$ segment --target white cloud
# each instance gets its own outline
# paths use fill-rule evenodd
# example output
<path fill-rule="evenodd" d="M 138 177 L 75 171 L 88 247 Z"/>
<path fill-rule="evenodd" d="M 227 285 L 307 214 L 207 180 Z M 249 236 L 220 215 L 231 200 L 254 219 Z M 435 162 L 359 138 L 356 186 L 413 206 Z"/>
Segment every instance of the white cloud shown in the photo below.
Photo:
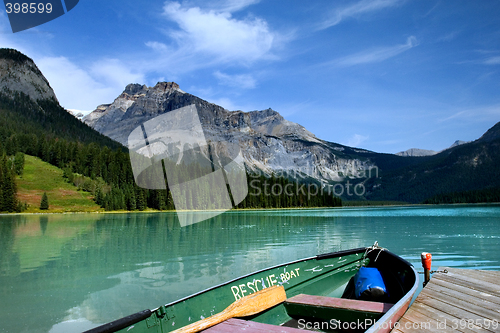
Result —
<path fill-rule="evenodd" d="M 229 11 L 209 10 L 204 10 L 199 7 L 186 8 L 177 2 L 167 2 L 164 7 L 164 15 L 179 25 L 180 30 L 169 31 L 169 36 L 176 41 L 184 54 L 198 54 L 209 57 L 218 62 L 237 62 L 247 64 L 260 59 L 270 58 L 275 34 L 271 32 L 265 20 L 258 18 L 249 18 L 242 20 L 234 19 Z"/>
<path fill-rule="evenodd" d="M 320 24 L 319 30 L 328 28 L 334 26 L 338 24 L 343 20 L 350 17 L 354 17 L 361 14 L 365 14 L 370 12 L 374 12 L 382 9 L 395 6 L 402 2 L 399 0 L 363 0 L 351 5 L 341 8 L 336 9 L 329 17 Z"/>
<path fill-rule="evenodd" d="M 145 83 L 145 78 L 143 74 L 132 70 L 133 66 L 128 65 L 117 59 L 102 59 L 92 64 L 90 68 L 90 73 L 94 79 L 95 79 L 109 87 L 119 87 L 123 90 L 127 84 L 134 83 Z"/>
<path fill-rule="evenodd" d="M 76 109 L 86 111 L 93 110 L 99 105 L 105 103 L 111 103 L 124 89 L 127 84 L 133 82 L 144 82 L 144 78 L 140 75 L 131 73 L 129 69 L 117 60 L 103 60 L 95 63 L 88 69 L 80 67 L 64 57 L 43 57 L 37 60 L 37 65 L 48 80 L 62 106 L 68 109 Z"/>
<path fill-rule="evenodd" d="M 355 54 L 342 58 L 335 60 L 332 63 L 339 66 L 344 67 L 352 66 L 361 64 L 370 63 L 380 62 L 398 55 L 418 45 L 418 42 L 414 36 L 409 36 L 405 44 L 400 44 L 393 46 L 374 49 L 367 51 L 362 52 Z"/>
<path fill-rule="evenodd" d="M 369 136 L 365 136 L 358 134 L 354 134 L 354 135 L 346 141 L 348 142 L 344 144 L 347 146 L 352 147 L 358 147 L 369 138 Z"/>
<path fill-rule="evenodd" d="M 145 45 L 156 51 L 163 52 L 169 51 L 169 47 L 166 44 L 158 42 L 152 41 L 148 41 L 150 42 L 146 42 Z"/>
<path fill-rule="evenodd" d="M 223 73 L 219 71 L 214 72 L 214 76 L 218 79 L 220 84 L 232 87 L 235 87 L 245 89 L 252 89 L 256 87 L 256 82 L 255 78 L 251 75 L 247 74 L 235 75 L 230 75 Z"/>
<path fill-rule="evenodd" d="M 500 56 L 496 56 L 487 59 L 483 61 L 483 64 L 490 65 L 499 65 L 500 63 Z"/>
<path fill-rule="evenodd" d="M 236 12 L 245 8 L 249 6 L 260 2 L 260 0 L 214 0 L 210 1 L 202 0 L 200 2 L 202 6 L 207 6 L 211 9 L 224 12 Z"/>
<path fill-rule="evenodd" d="M 209 99 L 209 102 L 213 103 L 220 106 L 230 111 L 241 110 L 243 109 L 237 105 L 232 101 L 228 98 L 224 97 L 223 98 L 213 99 Z"/>

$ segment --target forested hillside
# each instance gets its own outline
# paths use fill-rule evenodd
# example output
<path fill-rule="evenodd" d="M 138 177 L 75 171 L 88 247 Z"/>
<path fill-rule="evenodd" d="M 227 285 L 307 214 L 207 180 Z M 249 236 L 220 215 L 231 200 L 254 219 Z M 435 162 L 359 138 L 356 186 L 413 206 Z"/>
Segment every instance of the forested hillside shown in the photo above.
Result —
<path fill-rule="evenodd" d="M 23 154 L 31 155 L 62 169 L 67 180 L 81 189 L 92 193 L 97 204 L 108 210 L 142 210 L 149 208 L 161 210 L 174 209 L 172 197 L 169 190 L 147 190 L 138 187 L 135 183 L 128 153 L 123 146 L 91 129 L 68 113 L 54 101 L 47 100 L 36 102 L 23 93 L 16 92 L 11 95 L 0 93 L 0 183 L 2 184 L 0 192 L 0 211 L 22 211 L 24 203 L 16 199 L 15 173 L 23 170 L 15 167 L 16 156 L 20 159 Z M 331 195 L 320 193 L 312 196 L 303 191 L 288 191 L 295 194 L 290 196 L 282 191 L 279 195 L 265 195 L 264 191 L 258 195 L 251 193 L 238 207 L 245 208 L 294 207 L 341 206 L 341 201 Z M 283 178 L 266 178 L 262 176 L 254 185 L 263 183 L 267 180 L 269 186 L 276 184 L 287 185 L 288 181 Z M 248 177 L 248 181 L 255 180 L 255 177 Z"/>
<path fill-rule="evenodd" d="M 424 202 L 428 203 L 465 202 L 492 202 L 500 187 L 500 137 L 494 135 L 500 125 L 496 124 L 483 137 L 475 141 L 446 150 L 436 155 L 422 158 L 422 163 L 390 170 L 381 169 L 380 178 L 373 178 L 368 180 L 366 185 L 370 190 L 366 197 L 370 200 L 394 200 L 415 203 Z"/>

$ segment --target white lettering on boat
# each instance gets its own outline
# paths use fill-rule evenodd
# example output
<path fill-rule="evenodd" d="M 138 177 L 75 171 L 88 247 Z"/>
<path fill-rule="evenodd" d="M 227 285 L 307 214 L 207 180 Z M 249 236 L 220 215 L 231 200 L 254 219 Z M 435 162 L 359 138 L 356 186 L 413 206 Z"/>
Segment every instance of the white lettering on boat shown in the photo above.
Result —
<path fill-rule="evenodd" d="M 305 270 L 306 271 L 311 271 L 313 273 L 317 272 L 321 272 L 323 269 L 324 268 L 319 269 L 320 266 L 317 266 L 311 269 Z"/>
<path fill-rule="evenodd" d="M 271 274 L 265 277 L 258 280 L 254 279 L 251 281 L 231 286 L 230 288 L 235 300 L 237 300 L 243 297 L 254 293 L 265 288 L 280 284 L 288 283 L 288 281 L 292 279 L 300 276 L 300 268 L 296 268 L 296 269 L 289 271 L 282 272 L 278 278 L 275 274 Z M 277 281 L 279 277 L 281 281 Z"/>

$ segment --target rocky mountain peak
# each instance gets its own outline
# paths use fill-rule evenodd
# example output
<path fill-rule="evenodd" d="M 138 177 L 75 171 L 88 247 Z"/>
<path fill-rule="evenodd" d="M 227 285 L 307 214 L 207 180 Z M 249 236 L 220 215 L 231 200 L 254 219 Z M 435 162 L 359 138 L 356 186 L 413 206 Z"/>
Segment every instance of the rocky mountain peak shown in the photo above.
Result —
<path fill-rule="evenodd" d="M 451 148 L 465 144 L 469 143 L 467 142 L 469 141 L 457 140 L 447 149 Z"/>
<path fill-rule="evenodd" d="M 174 82 L 158 82 L 154 87 L 150 87 L 136 83 L 128 84 L 122 94 L 123 95 L 133 96 L 138 95 L 145 94 L 153 91 L 157 93 L 164 94 L 169 94 L 175 92 L 185 93 L 180 88 L 178 84 Z"/>
<path fill-rule="evenodd" d="M 337 180 L 354 168 L 364 168 L 373 165 L 367 158 L 360 160 L 340 157 L 340 152 L 328 143 L 317 138 L 302 126 L 285 119 L 276 111 L 270 108 L 260 111 L 245 112 L 241 111 L 229 111 L 217 105 L 180 90 L 179 85 L 173 82 L 159 82 L 153 87 L 137 84 L 129 84 L 123 92 L 112 104 L 99 106 L 96 110 L 84 117 L 83 121 L 99 132 L 125 145 L 128 145 L 128 137 L 131 132 L 143 123 L 160 115 L 190 105 L 195 105 L 205 134 L 221 144 L 216 147 L 222 152 L 227 144 L 238 142 L 247 167 L 253 170 L 261 170 L 268 174 L 285 171 L 303 174 L 316 179 Z"/>
<path fill-rule="evenodd" d="M 158 82 L 153 89 L 156 90 L 158 90 L 166 92 L 171 92 L 176 91 L 183 92 L 180 88 L 178 84 L 174 82 Z"/>
<path fill-rule="evenodd" d="M 21 92 L 27 95 L 34 100 L 41 100 L 50 99 L 57 101 L 55 94 L 50 86 L 48 81 L 35 64 L 32 59 L 14 49 L 1 48 L 0 51 L 0 93 L 4 93 L 9 96 L 14 92 Z"/>
<path fill-rule="evenodd" d="M 433 150 L 428 150 L 416 148 L 410 148 L 408 150 L 396 153 L 395 155 L 406 157 L 415 157 L 430 156 L 439 153 Z"/>
<path fill-rule="evenodd" d="M 146 85 L 142 85 L 135 83 L 131 83 L 133 84 L 128 84 L 123 92 L 124 93 L 130 95 L 134 95 L 138 93 L 142 90 L 146 90 L 147 88 L 147 86 Z"/>
<path fill-rule="evenodd" d="M 482 136 L 477 140 L 480 141 L 486 141 L 486 142 L 495 140 L 500 138 L 500 122 L 498 122 L 492 127 Z"/>

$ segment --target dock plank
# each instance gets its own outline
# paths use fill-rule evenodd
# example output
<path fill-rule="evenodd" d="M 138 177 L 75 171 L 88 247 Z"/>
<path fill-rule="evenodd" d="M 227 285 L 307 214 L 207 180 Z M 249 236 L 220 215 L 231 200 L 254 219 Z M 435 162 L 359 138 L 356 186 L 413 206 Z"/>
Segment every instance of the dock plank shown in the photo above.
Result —
<path fill-rule="evenodd" d="M 482 321 L 487 318 L 485 318 L 456 307 L 440 300 L 426 296 L 421 298 L 421 303 L 426 306 L 435 311 L 439 310 L 451 316 L 452 320 L 446 322 L 453 328 L 458 327 L 461 320 L 472 320 L 476 321 L 477 320 Z M 471 325 L 468 330 L 479 333 L 486 331 L 477 326 L 476 325 Z"/>
<path fill-rule="evenodd" d="M 437 276 L 432 278 L 432 279 L 436 279 L 440 280 L 447 281 L 454 284 L 472 289 L 480 292 L 484 292 L 495 296 L 500 297 L 500 292 L 495 291 L 492 287 L 494 286 L 492 286 L 487 284 L 485 285 L 480 283 L 476 283 L 473 281 L 469 281 L 451 276 L 445 277 L 441 274 Z"/>
<path fill-rule="evenodd" d="M 447 329 L 451 329 L 455 332 L 459 331 L 463 333 L 473 333 L 478 332 L 478 330 L 470 329 L 466 327 L 458 330 L 453 330 L 454 324 L 453 324 L 457 319 L 457 318 L 449 314 L 438 309 L 432 308 L 423 304 L 419 302 L 415 302 L 411 307 L 408 313 L 409 315 L 413 311 L 424 314 L 428 317 L 436 320 L 438 324 L 436 324 L 440 329 L 443 325 L 446 325 Z"/>
<path fill-rule="evenodd" d="M 497 272 L 492 271 L 478 270 L 470 269 L 466 270 L 454 268 L 451 268 L 447 269 L 450 274 L 455 274 L 463 276 L 467 276 L 483 281 L 490 282 L 496 284 L 498 284 L 498 276 Z"/>
<path fill-rule="evenodd" d="M 472 273 L 466 273 L 460 274 L 455 271 L 450 271 L 446 274 L 436 274 L 432 278 L 443 279 L 453 281 L 457 283 L 462 285 L 466 285 L 474 289 L 492 293 L 500 297 L 500 275 L 496 282 L 492 282 L 480 280 L 480 277 Z"/>
<path fill-rule="evenodd" d="M 431 280 L 418 296 L 415 301 L 401 319 L 397 327 L 392 332 L 396 333 L 429 332 L 447 332 L 480 333 L 500 332 L 500 272 L 479 270 L 470 270 L 439 267 L 440 272 L 445 269 L 449 272 L 434 274 Z"/>
<path fill-rule="evenodd" d="M 436 298 L 442 299 L 444 295 L 448 296 L 445 298 L 447 303 L 465 310 L 487 318 L 493 318 L 500 317 L 500 310 L 495 303 L 493 303 L 477 299 L 468 295 L 463 294 L 456 291 L 445 288 L 442 288 L 434 285 L 430 285 L 428 291 L 432 292 L 430 296 Z"/>
<path fill-rule="evenodd" d="M 467 311 L 467 310 L 457 306 L 455 306 L 451 303 L 446 302 L 447 299 L 440 299 L 432 297 L 426 295 L 422 298 L 423 302 L 422 303 L 427 305 L 436 309 L 440 309 L 444 312 L 448 313 L 452 316 L 457 317 L 453 324 L 457 324 L 461 321 L 472 321 L 477 322 L 475 321 L 484 322 L 487 318 L 486 316 L 482 316 L 472 312 Z"/>
<path fill-rule="evenodd" d="M 492 294 L 487 293 L 483 291 L 479 291 L 469 288 L 443 280 L 438 279 L 434 279 L 433 282 L 434 285 L 445 287 L 451 289 L 451 288 L 464 294 L 469 295 L 473 297 L 481 299 L 497 304 L 496 306 L 500 307 L 500 296 L 496 296 Z"/>
<path fill-rule="evenodd" d="M 420 312 L 416 311 L 412 311 L 409 315 L 400 320 L 398 325 L 406 332 L 425 332 L 423 331 L 431 332 L 435 332 L 438 330 L 441 332 L 453 332 L 452 328 L 446 325 L 446 321 L 439 321 L 434 318 Z"/>

